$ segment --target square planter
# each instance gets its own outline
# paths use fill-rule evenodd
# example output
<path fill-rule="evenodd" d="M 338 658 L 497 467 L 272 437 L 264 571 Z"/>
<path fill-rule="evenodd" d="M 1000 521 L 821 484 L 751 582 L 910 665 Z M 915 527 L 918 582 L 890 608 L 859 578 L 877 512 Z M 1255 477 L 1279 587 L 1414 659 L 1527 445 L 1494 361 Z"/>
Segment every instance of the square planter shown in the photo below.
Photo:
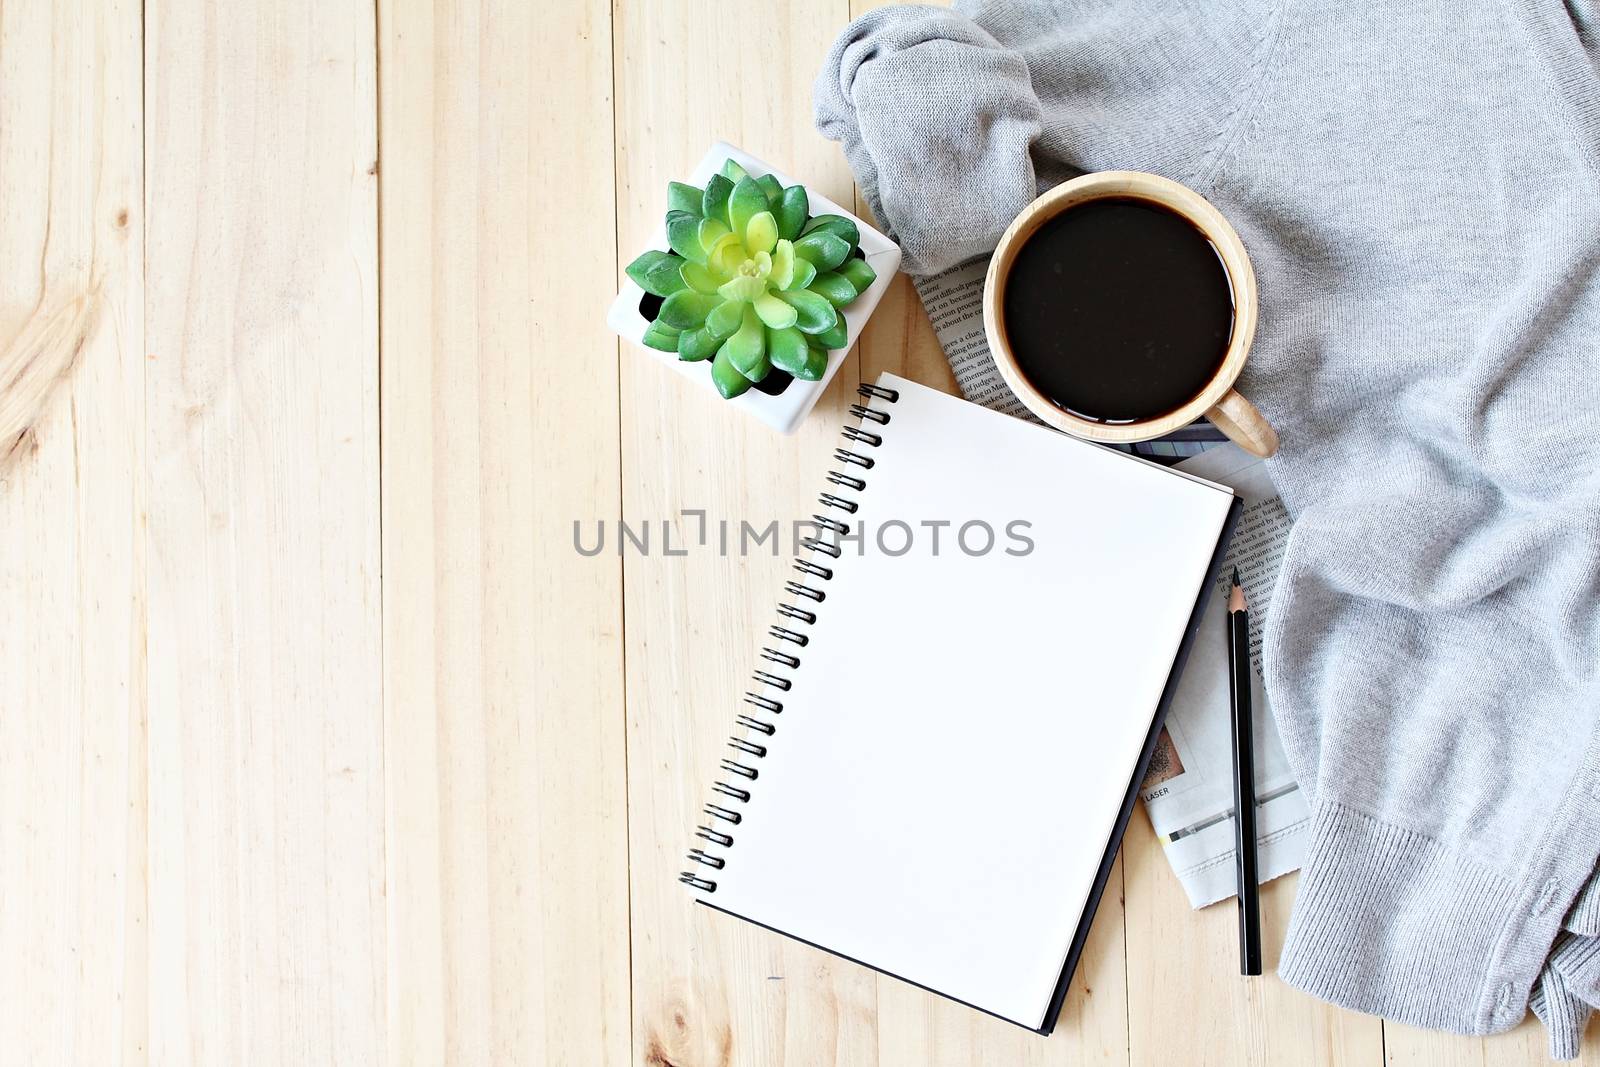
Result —
<path fill-rule="evenodd" d="M 785 434 L 794 432 L 809 414 L 848 353 L 848 347 L 830 351 L 827 369 L 819 381 L 789 380 L 783 391 L 774 395 L 757 385 L 732 400 L 723 400 L 711 378 L 709 361 L 687 361 L 641 343 L 649 322 L 641 307 L 647 295 L 632 279 L 624 277 L 623 288 L 611 306 L 607 320 L 613 331 L 700 385 L 714 402 L 739 408 Z M 728 158 L 736 161 L 755 177 L 770 173 L 786 186 L 800 184 L 806 189 L 810 215 L 835 214 L 851 219 L 860 230 L 859 249 L 877 276 L 874 282 L 840 313 L 848 325 L 849 343 L 854 344 L 897 270 L 902 255 L 898 246 L 852 213 L 809 186 L 726 143 L 714 143 L 685 182 L 703 187 Z M 627 262 L 648 249 L 669 250 L 664 220 L 655 231 L 649 244 L 626 258 Z"/>

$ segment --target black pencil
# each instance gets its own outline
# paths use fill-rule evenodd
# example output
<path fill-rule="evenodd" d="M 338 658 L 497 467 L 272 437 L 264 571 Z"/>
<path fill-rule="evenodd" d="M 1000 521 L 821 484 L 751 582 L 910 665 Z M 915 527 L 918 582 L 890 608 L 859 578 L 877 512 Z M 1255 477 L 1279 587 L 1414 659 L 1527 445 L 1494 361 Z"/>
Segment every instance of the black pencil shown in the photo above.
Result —
<path fill-rule="evenodd" d="M 1228 603 L 1228 642 L 1230 687 L 1232 715 L 1233 765 L 1241 975 L 1258 975 L 1262 974 L 1253 759 L 1253 729 L 1248 607 L 1236 566 Z"/>

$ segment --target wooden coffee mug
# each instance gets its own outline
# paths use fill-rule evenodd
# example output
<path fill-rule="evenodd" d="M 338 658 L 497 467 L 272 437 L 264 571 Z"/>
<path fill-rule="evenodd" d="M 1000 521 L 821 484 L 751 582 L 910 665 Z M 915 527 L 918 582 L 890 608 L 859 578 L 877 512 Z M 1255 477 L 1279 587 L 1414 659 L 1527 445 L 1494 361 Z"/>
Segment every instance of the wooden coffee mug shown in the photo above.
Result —
<path fill-rule="evenodd" d="M 1028 409 L 1045 423 L 1074 436 L 1101 442 L 1133 442 L 1158 438 L 1205 416 L 1232 440 L 1256 456 L 1270 457 L 1279 446 L 1276 432 L 1259 410 L 1233 387 L 1244 366 L 1257 324 L 1258 300 L 1254 272 L 1241 240 L 1220 212 L 1198 194 L 1171 179 L 1136 171 L 1108 171 L 1087 174 L 1050 189 L 1025 208 L 1005 231 L 988 267 L 984 297 L 984 320 L 989 347 L 1004 380 Z M 1078 204 L 1107 197 L 1128 198 L 1149 201 L 1187 219 L 1209 239 L 1223 262 L 1232 291 L 1233 325 L 1228 347 L 1215 374 L 1194 397 L 1177 409 L 1150 419 L 1115 423 L 1096 422 L 1065 411 L 1034 387 L 1022 373 L 1008 340 L 1003 311 L 1006 285 L 1019 250 L 1042 225 Z"/>

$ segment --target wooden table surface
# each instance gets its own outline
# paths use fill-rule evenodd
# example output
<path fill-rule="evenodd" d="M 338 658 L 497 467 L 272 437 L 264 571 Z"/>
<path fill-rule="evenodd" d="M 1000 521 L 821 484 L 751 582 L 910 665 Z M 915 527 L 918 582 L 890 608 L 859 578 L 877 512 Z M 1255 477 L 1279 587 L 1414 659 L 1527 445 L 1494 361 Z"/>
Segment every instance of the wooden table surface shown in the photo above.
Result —
<path fill-rule="evenodd" d="M 809 85 L 827 46 L 860 1 L 380 0 L 38 0 L 0 8 L 0 442 L 13 456 L 0 491 L 0 1064 L 973 1064 L 1524 1064 L 1544 1062 L 1536 1025 L 1485 1042 L 1432 1035 L 1324 1006 L 1276 981 L 1237 979 L 1232 909 L 1190 913 L 1142 813 L 1136 816 L 1057 1034 L 1047 1040 L 694 906 L 674 877 L 786 560 L 575 552 L 573 522 L 659 523 L 692 508 L 732 522 L 804 516 L 854 385 L 889 369 L 948 390 L 951 379 L 909 285 L 898 280 L 813 417 L 796 437 L 777 437 L 611 337 L 602 318 L 620 272 L 661 212 L 665 185 L 723 137 L 851 203 L 852 179 L 839 151 L 812 130 Z M 1265 893 L 1269 961 L 1276 958 L 1293 896 L 1292 878 Z"/>

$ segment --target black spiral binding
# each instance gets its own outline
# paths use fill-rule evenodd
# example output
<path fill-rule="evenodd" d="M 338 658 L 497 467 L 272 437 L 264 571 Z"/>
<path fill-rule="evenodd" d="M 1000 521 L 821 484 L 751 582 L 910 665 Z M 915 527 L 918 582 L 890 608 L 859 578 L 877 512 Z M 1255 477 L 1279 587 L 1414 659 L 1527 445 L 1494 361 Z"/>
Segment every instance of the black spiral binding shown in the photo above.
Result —
<path fill-rule="evenodd" d="M 712 848 L 726 850 L 734 844 L 734 835 L 727 830 L 742 823 L 742 813 L 734 806 L 748 803 L 761 771 L 753 764 L 767 756 L 777 724 L 743 712 L 735 720 L 747 733 L 731 735 L 728 742 L 736 757 L 721 759 L 720 767 L 728 776 L 713 786 L 716 798 L 702 809 L 712 822 L 696 827 L 695 837 Z M 815 625 L 820 613 L 814 609 L 826 600 L 826 592 L 806 581 L 831 581 L 833 569 L 814 555 L 838 560 L 842 551 L 836 542 L 810 536 L 800 542 L 814 557 L 796 557 L 794 567 L 802 579 L 785 581 L 785 592 L 804 603 L 779 603 L 780 622 L 768 628 L 776 647 L 764 646 L 759 654 L 764 662 L 792 671 L 800 667 L 801 659 L 790 650 L 803 650 L 809 643 L 809 635 L 794 627 Z M 758 668 L 752 679 L 766 691 L 746 691 L 743 701 L 769 717 L 781 715 L 784 703 L 767 694 L 791 691 L 793 679 Z M 718 882 L 707 874 L 725 869 L 727 856 L 696 846 L 686 856 L 699 869 L 680 872 L 679 881 L 705 894 L 716 892 Z M 851 404 L 850 413 L 862 423 L 845 427 L 841 433 L 852 446 L 875 448 L 883 444 L 883 434 L 863 428 L 868 422 L 879 428 L 890 423 L 890 413 L 861 404 Z M 866 479 L 845 471 L 871 471 L 875 460 L 852 449 L 836 448 L 833 457 L 846 469 L 829 471 L 828 484 L 858 493 L 866 488 Z M 850 515 L 857 513 L 859 502 L 825 491 L 818 498 L 823 507 Z M 877 399 L 892 404 L 900 399 L 897 391 L 872 385 L 860 385 L 857 393 L 866 401 Z M 811 516 L 818 529 L 837 536 L 850 532 L 848 524 L 821 513 Z"/>

